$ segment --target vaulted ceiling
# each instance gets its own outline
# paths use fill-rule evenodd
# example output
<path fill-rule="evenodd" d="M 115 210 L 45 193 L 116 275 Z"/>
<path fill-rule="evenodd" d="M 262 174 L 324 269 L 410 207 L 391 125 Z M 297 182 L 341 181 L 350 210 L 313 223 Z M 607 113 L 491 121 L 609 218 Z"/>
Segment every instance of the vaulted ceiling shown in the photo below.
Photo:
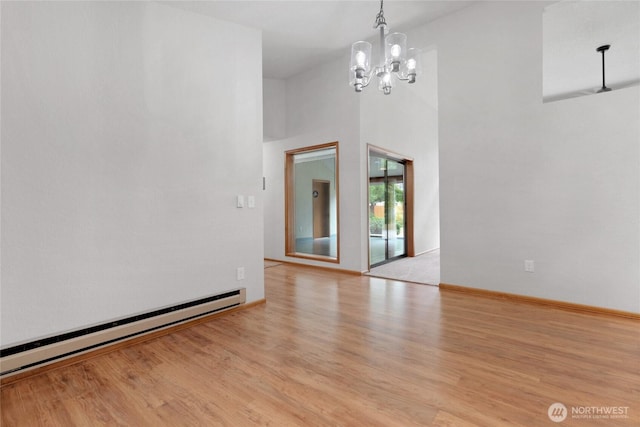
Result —
<path fill-rule="evenodd" d="M 208 1 L 166 2 L 172 6 L 224 20 L 259 29 L 263 32 L 263 78 L 287 78 L 329 60 L 348 54 L 351 45 L 354 41 L 373 38 L 377 35 L 373 25 L 380 6 L 379 0 L 341 1 L 309 0 L 303 1 L 281 0 L 277 1 Z M 385 0 L 384 5 L 384 12 L 390 31 L 403 31 L 430 21 L 470 5 L 473 1 L 442 0 L 438 1 L 416 0 L 412 1 L 396 0 Z"/>

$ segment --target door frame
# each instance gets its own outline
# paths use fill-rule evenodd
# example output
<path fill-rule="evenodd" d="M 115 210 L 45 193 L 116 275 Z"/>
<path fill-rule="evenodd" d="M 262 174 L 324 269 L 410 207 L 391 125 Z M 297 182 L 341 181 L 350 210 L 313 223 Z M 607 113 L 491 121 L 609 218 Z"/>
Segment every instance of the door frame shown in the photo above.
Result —
<path fill-rule="evenodd" d="M 370 173 L 370 159 L 372 152 L 387 157 L 392 160 L 403 163 L 405 167 L 405 181 L 404 185 L 405 209 L 405 221 L 406 257 L 415 257 L 414 232 L 414 159 L 398 153 L 372 144 L 367 144 L 367 174 L 366 178 L 367 198 L 367 206 L 370 205 L 369 187 Z M 371 270 L 371 247 L 369 235 L 370 226 L 369 211 L 367 207 L 367 247 L 368 269 Z"/>

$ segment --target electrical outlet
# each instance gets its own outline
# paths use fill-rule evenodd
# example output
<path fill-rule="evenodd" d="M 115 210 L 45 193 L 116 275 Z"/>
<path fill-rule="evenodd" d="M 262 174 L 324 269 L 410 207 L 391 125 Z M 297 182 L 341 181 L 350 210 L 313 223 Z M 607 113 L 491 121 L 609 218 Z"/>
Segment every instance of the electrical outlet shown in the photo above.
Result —
<path fill-rule="evenodd" d="M 534 272 L 535 268 L 535 265 L 534 260 L 525 260 L 524 263 L 524 268 L 525 272 Z"/>
<path fill-rule="evenodd" d="M 237 281 L 244 280 L 245 276 L 245 271 L 244 267 L 238 267 L 237 270 Z"/>

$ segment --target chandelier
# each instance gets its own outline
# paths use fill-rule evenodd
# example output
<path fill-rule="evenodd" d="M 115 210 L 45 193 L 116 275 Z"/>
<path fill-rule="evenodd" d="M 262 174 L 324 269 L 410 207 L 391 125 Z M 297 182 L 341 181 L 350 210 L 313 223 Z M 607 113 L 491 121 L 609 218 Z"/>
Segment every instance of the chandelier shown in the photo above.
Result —
<path fill-rule="evenodd" d="M 406 81 L 411 84 L 416 82 L 416 76 L 420 73 L 419 50 L 414 48 L 406 49 L 406 35 L 402 33 L 392 33 L 385 36 L 387 25 L 384 17 L 383 6 L 383 0 L 380 1 L 380 10 L 376 17 L 374 28 L 379 29 L 380 38 L 379 57 L 379 62 L 377 66 L 371 66 L 371 56 L 372 46 L 370 42 L 360 41 L 353 43 L 351 51 L 350 70 L 350 85 L 354 86 L 356 92 L 362 92 L 363 88 L 368 86 L 374 75 L 378 78 L 378 88 L 386 95 L 390 94 L 393 84 L 392 76 L 401 81 Z"/>

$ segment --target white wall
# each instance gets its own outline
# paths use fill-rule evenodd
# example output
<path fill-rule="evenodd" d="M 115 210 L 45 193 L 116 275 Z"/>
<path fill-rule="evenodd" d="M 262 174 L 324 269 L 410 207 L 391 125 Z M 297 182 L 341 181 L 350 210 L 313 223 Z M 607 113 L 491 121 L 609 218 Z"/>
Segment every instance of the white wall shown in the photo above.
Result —
<path fill-rule="evenodd" d="M 249 302 L 264 298 L 263 272 L 261 174 L 262 117 L 261 36 L 257 31 L 150 2 L 2 2 L 2 243 L 2 346 L 245 286 Z M 235 194 L 258 195 L 256 209 L 235 209 Z M 236 266 L 246 267 L 246 280 L 239 282 L 235 279 Z"/>
<path fill-rule="evenodd" d="M 543 104 L 540 96 L 542 87 L 542 2 L 481 2 L 422 28 L 423 41 L 434 43 L 438 50 L 440 126 L 441 282 L 640 313 L 640 88 L 634 87 L 597 95 Z M 524 259 L 535 260 L 535 273 L 524 273 Z"/>
<path fill-rule="evenodd" d="M 286 138 L 286 88 L 285 81 L 280 79 L 265 79 L 263 81 L 263 98 L 264 102 L 263 115 L 264 141 L 276 140 Z"/>
<path fill-rule="evenodd" d="M 347 84 L 345 59 L 332 62 L 286 80 L 287 138 L 264 143 L 264 174 L 266 178 L 265 205 L 265 257 L 327 267 L 327 263 L 296 258 L 285 257 L 284 192 L 284 169 L 285 151 L 303 147 L 338 141 L 339 151 L 340 264 L 331 267 L 354 271 L 362 271 L 366 261 L 366 252 L 362 254 L 362 245 L 366 230 L 363 220 L 366 214 L 366 195 L 361 188 L 363 166 L 360 161 L 359 118 L 358 99 Z"/>
<path fill-rule="evenodd" d="M 438 107 L 437 52 L 434 48 L 421 44 L 422 40 L 415 38 L 409 32 L 408 37 L 409 46 L 423 49 L 421 59 L 423 71 L 414 85 L 399 81 L 395 85 L 390 95 L 385 95 L 377 89 L 374 82 L 359 95 L 360 99 L 360 129 L 363 146 L 362 163 L 367 165 L 367 143 L 414 159 L 414 246 L 417 254 L 439 248 L 440 244 L 438 127 Z"/>

